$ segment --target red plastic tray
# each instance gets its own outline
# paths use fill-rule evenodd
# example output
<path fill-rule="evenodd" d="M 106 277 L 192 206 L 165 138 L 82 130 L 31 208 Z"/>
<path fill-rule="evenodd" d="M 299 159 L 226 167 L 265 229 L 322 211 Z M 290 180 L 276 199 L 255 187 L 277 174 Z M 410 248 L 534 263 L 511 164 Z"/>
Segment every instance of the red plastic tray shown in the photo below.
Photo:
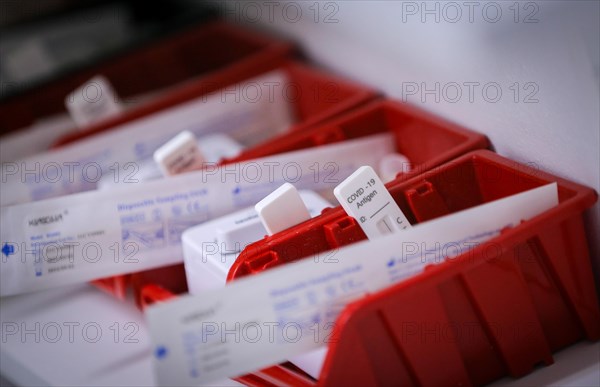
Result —
<path fill-rule="evenodd" d="M 421 173 L 470 151 L 489 147 L 490 143 L 485 136 L 433 115 L 411 105 L 391 100 L 378 100 L 326 121 L 313 130 L 281 135 L 242 153 L 237 157 L 226 162 L 236 162 L 266 155 L 286 152 L 306 147 L 322 145 L 379 133 L 390 132 L 394 134 L 396 149 L 411 161 L 412 170 L 397 177 L 404 179 Z"/>
<path fill-rule="evenodd" d="M 226 163 L 237 162 L 265 156 L 357 138 L 372 134 L 390 132 L 395 135 L 396 145 L 400 152 L 409 156 L 415 164 L 414 170 L 398 178 L 406 178 L 415 174 L 422 170 L 431 168 L 469 151 L 489 147 L 487 137 L 426 114 L 406 104 L 392 101 L 381 100 L 372 102 L 360 108 L 348 112 L 323 124 L 284 134 L 244 152 L 238 157 L 223 161 Z M 171 269 L 168 276 L 163 276 L 140 274 L 144 278 L 137 278 L 133 287 L 138 305 L 142 304 L 142 287 L 148 284 L 159 285 L 176 293 L 187 290 L 177 283 L 185 283 L 185 273 L 181 264 Z M 326 82 L 320 82 L 316 85 L 326 85 Z M 147 300 L 152 297 L 147 295 Z M 315 88 L 310 86 L 310 90 Z"/>
<path fill-rule="evenodd" d="M 389 131 L 395 134 L 397 147 L 401 152 L 410 156 L 414 164 L 414 169 L 410 173 L 399 175 L 397 181 L 414 175 L 428 168 L 432 168 L 471 150 L 488 147 L 489 143 L 486 137 L 443 120 L 429 115 L 420 110 L 399 102 L 380 100 L 348 112 L 323 124 L 312 128 L 285 134 L 244 152 L 238 157 L 225 162 L 237 162 L 270 154 L 295 150 L 359 137 Z M 311 378 L 289 363 L 267 368 L 235 379 L 249 386 L 304 385 L 314 384 Z M 134 285 L 137 303 L 142 309 L 151 303 L 170 300 L 176 291 L 170 292 L 168 284 L 159 285 L 145 277 Z M 170 282 L 185 281 L 185 274 L 182 266 L 171 267 Z M 410 147 L 416 147 L 421 150 L 418 154 Z"/>
<path fill-rule="evenodd" d="M 292 50 L 293 45 L 220 21 L 194 27 L 116 58 L 105 61 L 69 76 L 61 78 L 28 92 L 9 98 L 0 105 L 0 133 L 4 133 L 30 125 L 37 119 L 66 111 L 64 104 L 65 97 L 71 92 L 94 76 L 100 74 L 108 78 L 120 97 L 126 100 L 132 96 L 169 87 L 195 77 L 198 81 L 191 85 L 178 86 L 154 102 L 129 110 L 125 113 L 90 126 L 60 140 L 57 144 L 64 144 L 78 139 L 91 133 L 97 133 L 187 100 L 192 96 L 198 96 L 200 85 L 204 94 L 227 85 L 233 84 L 279 66 Z"/>
<path fill-rule="evenodd" d="M 309 67 L 293 61 L 287 61 L 280 68 L 287 73 L 289 83 L 299 90 L 298 98 L 291 101 L 296 122 L 288 131 L 292 134 L 283 134 L 259 149 L 247 151 L 234 159 L 223 160 L 223 163 L 229 163 L 267 156 L 295 149 L 299 149 L 319 145 L 319 141 L 310 143 L 300 140 L 306 138 L 320 138 L 337 129 L 333 128 L 321 128 L 316 125 L 320 122 L 339 115 L 355 107 L 375 99 L 378 95 L 374 91 Z M 126 290 L 131 284 L 134 291 L 136 302 L 141 303 L 141 288 L 147 284 L 160 285 L 173 292 L 178 293 L 187 291 L 185 276 L 183 265 L 176 265 L 169 268 L 161 268 L 126 276 L 113 277 L 92 281 L 95 285 L 121 299 L 125 297 Z M 363 136 L 369 134 L 368 130 L 353 134 L 347 138 Z M 287 144 L 285 149 L 272 145 L 281 140 Z M 482 144 L 488 144 L 483 136 L 472 134 Z M 77 135 L 81 138 L 86 137 L 89 133 Z"/>
<path fill-rule="evenodd" d="M 338 318 L 323 370 L 318 381 L 318 385 L 482 385 L 506 375 L 519 377 L 533 370 L 536 365 L 553 363 L 552 353 L 582 339 L 600 340 L 600 316 L 583 223 L 583 212 L 597 201 L 597 194 L 591 189 L 514 162 L 488 151 L 473 152 L 409 180 L 392 182 L 387 185 L 393 197 L 412 223 L 428 220 L 553 182 L 558 182 L 559 206 L 505 231 L 501 235 L 463 255 L 436 266 L 430 266 L 421 274 L 350 304 Z M 237 278 L 366 238 L 357 223 L 339 207 L 327 210 L 320 216 L 250 245 L 242 253 L 229 273 L 229 279 Z M 301 240 L 303 249 L 285 249 Z"/>

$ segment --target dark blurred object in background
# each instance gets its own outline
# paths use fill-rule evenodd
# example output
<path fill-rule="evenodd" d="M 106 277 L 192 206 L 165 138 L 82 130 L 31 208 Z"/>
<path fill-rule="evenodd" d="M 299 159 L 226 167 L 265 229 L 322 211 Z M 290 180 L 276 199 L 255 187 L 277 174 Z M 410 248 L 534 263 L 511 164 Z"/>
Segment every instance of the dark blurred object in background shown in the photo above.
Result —
<path fill-rule="evenodd" d="M 4 1 L 0 1 L 0 102 L 4 100 L 82 69 L 92 64 L 126 52 L 137 46 L 150 43 L 155 39 L 166 36 L 190 25 L 212 20 L 218 16 L 216 8 L 195 2 L 180 0 L 153 3 L 150 7 L 147 2 L 131 0 L 100 1 L 96 0 L 36 0 Z"/>

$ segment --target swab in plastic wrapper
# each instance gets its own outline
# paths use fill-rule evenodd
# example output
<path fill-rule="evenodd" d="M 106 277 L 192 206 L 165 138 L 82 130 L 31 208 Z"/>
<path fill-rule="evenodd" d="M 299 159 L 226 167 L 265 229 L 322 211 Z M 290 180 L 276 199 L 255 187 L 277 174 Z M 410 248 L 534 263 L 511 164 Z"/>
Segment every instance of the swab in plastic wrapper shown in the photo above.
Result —
<path fill-rule="evenodd" d="M 187 130 L 198 136 L 211 133 L 223 133 L 246 146 L 255 144 L 283 131 L 291 125 L 293 121 L 290 107 L 281 90 L 286 85 L 287 77 L 284 71 L 275 71 L 240 83 L 236 90 L 243 89 L 245 85 L 257 85 L 266 87 L 256 100 L 240 98 L 238 93 L 218 92 L 196 98 L 166 110 L 157 112 L 117 127 L 109 132 L 90 137 L 64 147 L 14 162 L 7 162 L 2 165 L 2 177 L 3 193 L 0 197 L 0 204 L 3 206 L 45 199 L 95 189 L 99 180 L 106 174 L 113 175 L 124 165 L 150 158 L 155 150 L 181 131 Z M 132 176 L 116 176 L 119 180 Z"/>
<path fill-rule="evenodd" d="M 386 133 L 248 161 L 220 166 L 209 166 L 204 170 L 109 190 L 100 190 L 10 207 L 1 207 L 1 245 L 7 247 L 0 266 L 0 295 L 4 296 L 86 281 L 174 264 L 182 261 L 181 234 L 185 229 L 211 219 L 254 204 L 287 181 L 302 189 L 330 190 L 361 165 L 376 165 L 382 157 L 394 151 L 391 133 Z"/>
<path fill-rule="evenodd" d="M 66 113 L 58 113 L 53 115 L 40 118 L 31 125 L 7 134 L 0 137 L 0 163 L 9 163 L 25 159 L 48 150 L 57 140 L 77 129 L 72 117 Z M 125 110 L 129 110 L 135 108 L 148 101 L 159 97 L 166 89 L 159 89 L 129 97 L 127 103 L 120 106 Z"/>
<path fill-rule="evenodd" d="M 195 385 L 244 374 L 323 346 L 330 335 L 337 317 L 347 304 L 369 293 L 375 292 L 423 271 L 426 265 L 443 262 L 444 258 L 458 255 L 500 234 L 503 229 L 516 226 L 523 220 L 528 220 L 558 204 L 557 185 L 554 183 L 413 226 L 406 230 L 341 248 L 331 255 L 336 261 L 320 259 L 316 256 L 234 282 L 222 289 L 209 291 L 199 295 L 190 295 L 150 307 L 146 312 L 154 348 L 154 363 L 159 385 Z M 404 244 L 410 244 L 411 248 L 403 249 Z M 427 246 L 415 250 L 413 246 Z"/>
<path fill-rule="evenodd" d="M 120 185 L 129 185 L 133 183 L 142 182 L 158 179 L 164 177 L 156 161 L 152 158 L 148 158 L 135 163 L 125 164 L 114 174 L 105 174 L 98 182 L 98 189 L 108 189 Z M 244 148 L 228 136 L 221 134 L 210 134 L 200 137 L 197 141 L 197 145 L 205 159 L 206 163 L 218 163 L 224 158 L 229 158 L 237 156 Z M 125 178 L 119 179 L 118 176 L 130 176 L 130 178 Z"/>

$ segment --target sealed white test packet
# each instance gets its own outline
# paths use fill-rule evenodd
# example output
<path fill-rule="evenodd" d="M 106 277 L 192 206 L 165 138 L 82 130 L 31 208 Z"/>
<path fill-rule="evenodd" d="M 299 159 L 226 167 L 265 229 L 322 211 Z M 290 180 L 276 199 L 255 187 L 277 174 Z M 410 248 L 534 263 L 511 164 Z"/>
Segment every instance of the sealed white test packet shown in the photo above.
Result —
<path fill-rule="evenodd" d="M 347 304 L 363 296 L 422 272 L 426 265 L 440 263 L 447 257 L 456 256 L 498 235 L 504 228 L 517 226 L 523 220 L 528 220 L 558 204 L 557 184 L 548 185 L 426 222 L 405 230 L 345 247 L 328 254 L 326 259 L 319 255 L 256 275 L 235 281 L 222 289 L 183 297 L 150 307 L 147 311 L 147 319 L 154 346 L 154 363 L 159 385 L 194 385 L 210 382 L 225 377 L 235 377 L 285 360 L 299 354 L 321 347 L 330 334 L 337 316 Z"/>
<path fill-rule="evenodd" d="M 289 82 L 285 71 L 277 70 L 175 106 L 118 126 L 112 130 L 32 157 L 3 164 L 1 172 L 2 192 L 0 203 L 3 206 L 39 200 L 95 189 L 98 181 L 106 174 L 114 174 L 126 164 L 132 167 L 130 175 L 117 177 L 122 179 L 135 177 L 135 162 L 151 157 L 155 150 L 181 131 L 187 130 L 198 136 L 216 132 L 228 135 L 245 146 L 253 145 L 287 129 L 294 121 L 288 101 L 282 91 Z M 256 98 L 247 97 L 243 92 L 248 85 L 258 86 L 262 89 Z"/>
<path fill-rule="evenodd" d="M 29 157 L 48 149 L 52 143 L 62 136 L 67 134 L 73 131 L 74 123 L 70 117 L 66 114 L 57 114 L 57 115 L 46 117 L 35 122 L 31 125 L 5 135 L 0 137 L 0 163 L 11 163 L 17 160 Z"/>
<path fill-rule="evenodd" d="M 330 190 L 361 165 L 377 165 L 380 159 L 394 151 L 391 133 L 386 133 L 272 156 L 218 167 L 209 166 L 204 170 L 148 182 L 77 194 L 26 204 L 1 208 L 0 243 L 3 247 L 0 265 L 0 296 L 28 292 L 174 264 L 182 261 L 181 234 L 185 229 L 211 219 L 254 204 L 285 182 L 290 182 L 300 189 Z"/>

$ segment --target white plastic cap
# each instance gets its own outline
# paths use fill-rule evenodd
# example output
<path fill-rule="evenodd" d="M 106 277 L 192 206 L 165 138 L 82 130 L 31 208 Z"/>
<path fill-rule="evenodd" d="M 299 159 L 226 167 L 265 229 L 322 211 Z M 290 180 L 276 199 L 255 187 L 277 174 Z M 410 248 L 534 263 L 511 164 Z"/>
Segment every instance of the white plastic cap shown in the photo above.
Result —
<path fill-rule="evenodd" d="M 155 161 L 165 176 L 175 175 L 183 172 L 200 169 L 205 160 L 199 148 L 194 134 L 188 131 L 183 131 L 155 151 L 153 155 Z"/>
<path fill-rule="evenodd" d="M 296 188 L 291 183 L 285 183 L 254 206 L 263 224 L 269 235 L 271 235 L 291 227 L 306 220 L 310 219 L 310 215 Z"/>

